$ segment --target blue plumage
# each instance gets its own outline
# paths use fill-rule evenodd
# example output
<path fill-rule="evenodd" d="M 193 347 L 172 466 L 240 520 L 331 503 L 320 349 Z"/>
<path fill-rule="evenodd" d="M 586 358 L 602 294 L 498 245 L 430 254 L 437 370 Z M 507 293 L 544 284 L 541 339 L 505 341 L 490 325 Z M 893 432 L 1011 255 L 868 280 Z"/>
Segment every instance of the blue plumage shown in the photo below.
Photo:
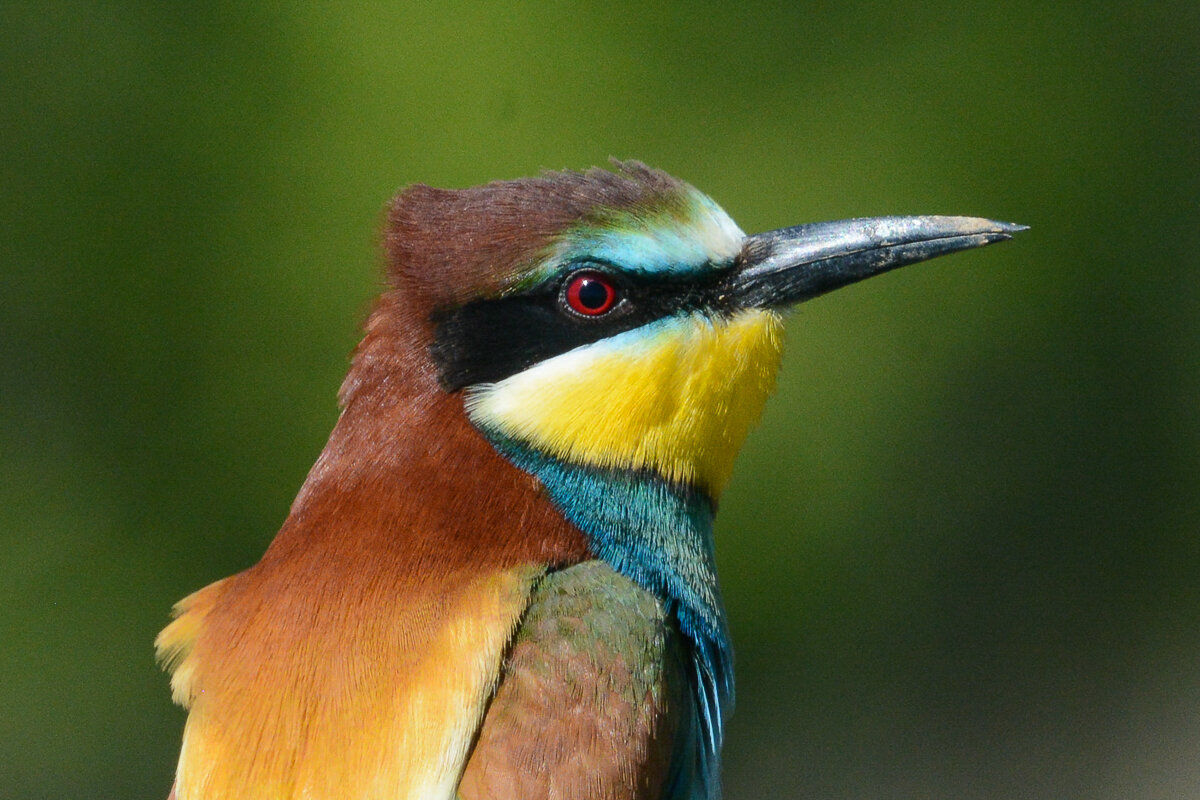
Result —
<path fill-rule="evenodd" d="M 537 477 L 562 513 L 588 536 L 596 556 L 661 599 L 688 641 L 693 669 L 691 677 L 694 718 L 676 742 L 667 798 L 716 798 L 719 794 L 719 764 L 724 722 L 734 703 L 732 649 L 716 574 L 713 545 L 714 504 L 697 489 L 673 485 L 650 473 L 601 469 L 562 462 L 511 439 L 489 436 L 498 450 L 517 466 Z"/>

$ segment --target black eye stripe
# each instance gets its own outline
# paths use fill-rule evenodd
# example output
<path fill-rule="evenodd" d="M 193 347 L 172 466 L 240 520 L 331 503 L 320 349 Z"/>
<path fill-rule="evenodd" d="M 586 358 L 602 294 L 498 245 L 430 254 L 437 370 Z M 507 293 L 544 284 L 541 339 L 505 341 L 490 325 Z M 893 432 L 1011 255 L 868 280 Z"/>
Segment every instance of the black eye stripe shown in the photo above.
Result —
<path fill-rule="evenodd" d="M 496 382 L 554 356 L 668 316 L 704 309 L 719 311 L 722 306 L 722 284 L 727 271 L 716 271 L 703 275 L 647 277 L 624 274 L 601 268 L 622 299 L 603 315 L 589 316 L 564 310 L 561 305 L 567 282 L 581 270 L 572 270 L 567 276 L 518 294 L 474 301 L 458 308 L 442 310 L 432 314 L 435 341 L 430 348 L 444 387 L 452 392 L 474 384 Z"/>

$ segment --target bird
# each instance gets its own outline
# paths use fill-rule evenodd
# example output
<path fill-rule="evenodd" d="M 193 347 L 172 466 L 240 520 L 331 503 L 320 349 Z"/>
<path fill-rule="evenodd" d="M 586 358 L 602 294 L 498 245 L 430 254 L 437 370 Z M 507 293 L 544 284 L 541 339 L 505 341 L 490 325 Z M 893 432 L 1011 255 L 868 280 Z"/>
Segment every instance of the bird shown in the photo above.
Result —
<path fill-rule="evenodd" d="M 800 225 L 748 236 L 713 200 L 684 181 L 635 161 L 613 161 L 608 168 L 557 171 L 457 190 L 411 184 L 392 200 L 383 229 L 386 281 L 339 392 L 340 417 L 261 561 L 184 598 L 155 642 L 176 702 L 188 709 L 171 800 L 714 800 L 720 796 L 720 754 L 734 695 L 732 647 L 714 560 L 713 519 L 738 451 L 774 386 L 783 344 L 783 313 L 802 302 L 896 267 L 1009 239 L 1024 226 L 967 216 L 876 217 Z"/>

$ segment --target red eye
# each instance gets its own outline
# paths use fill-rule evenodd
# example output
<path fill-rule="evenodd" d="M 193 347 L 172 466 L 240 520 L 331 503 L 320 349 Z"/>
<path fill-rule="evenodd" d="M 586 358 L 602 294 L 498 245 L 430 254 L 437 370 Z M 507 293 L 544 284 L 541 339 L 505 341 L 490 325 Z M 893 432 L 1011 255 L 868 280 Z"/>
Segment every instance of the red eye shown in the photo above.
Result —
<path fill-rule="evenodd" d="M 610 310 L 617 300 L 617 291 L 607 277 L 600 273 L 587 271 L 578 273 L 569 279 L 564 295 L 567 304 L 571 310 L 586 316 L 599 316 Z"/>

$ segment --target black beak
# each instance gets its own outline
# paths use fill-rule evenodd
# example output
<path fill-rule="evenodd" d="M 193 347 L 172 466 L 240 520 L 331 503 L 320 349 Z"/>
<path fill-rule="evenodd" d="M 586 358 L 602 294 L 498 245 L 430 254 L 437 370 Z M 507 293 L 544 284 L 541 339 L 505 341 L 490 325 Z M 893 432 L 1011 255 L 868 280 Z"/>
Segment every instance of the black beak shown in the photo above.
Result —
<path fill-rule="evenodd" d="M 745 240 L 736 271 L 729 276 L 728 292 L 733 305 L 748 308 L 767 308 L 793 305 L 882 272 L 943 255 L 1007 240 L 1028 226 L 970 217 L 932 216 L 857 218 L 856 219 L 800 225 L 749 236 Z"/>

